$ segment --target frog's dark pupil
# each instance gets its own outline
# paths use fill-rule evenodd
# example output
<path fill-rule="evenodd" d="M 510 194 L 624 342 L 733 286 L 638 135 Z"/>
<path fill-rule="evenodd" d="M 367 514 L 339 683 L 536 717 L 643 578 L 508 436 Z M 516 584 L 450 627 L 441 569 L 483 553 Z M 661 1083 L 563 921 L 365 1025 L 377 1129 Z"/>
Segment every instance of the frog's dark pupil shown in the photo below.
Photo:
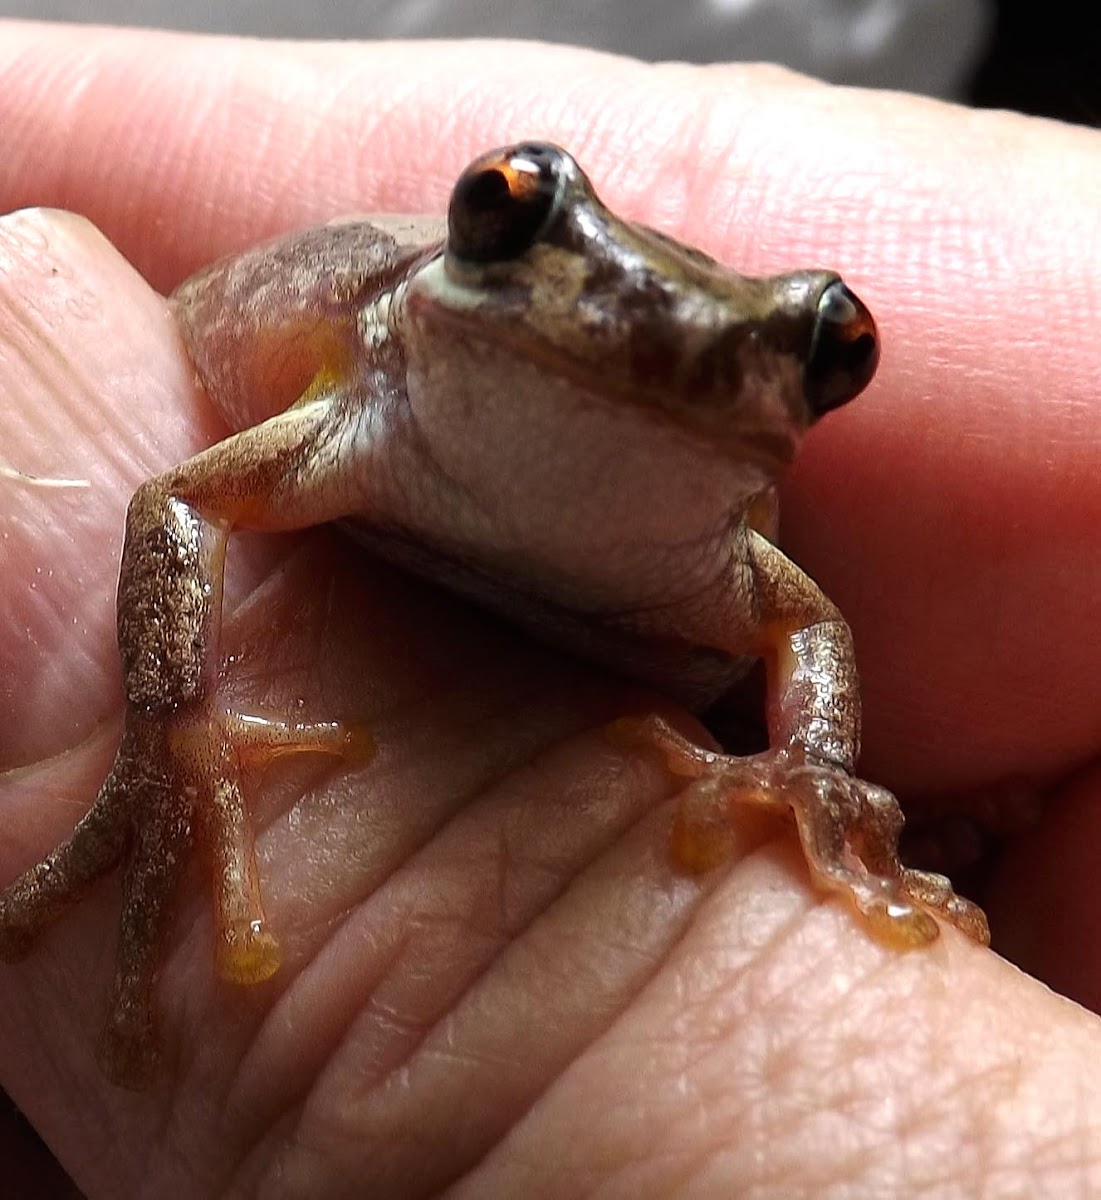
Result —
<path fill-rule="evenodd" d="M 879 355 L 874 323 L 866 307 L 840 280 L 834 280 L 823 292 L 818 302 L 812 339 L 805 370 L 805 393 L 811 412 L 817 417 L 849 401 L 863 390 L 874 374 Z"/>
<path fill-rule="evenodd" d="M 846 369 L 853 374 L 858 374 L 867 362 L 876 352 L 876 340 L 871 334 L 863 334 L 850 345 L 846 357 Z"/>
<path fill-rule="evenodd" d="M 471 180 L 464 199 L 468 207 L 475 211 L 499 209 L 510 201 L 510 191 L 508 181 L 502 173 L 496 170 L 486 170 L 475 175 Z"/>
<path fill-rule="evenodd" d="M 459 257 L 474 262 L 506 261 L 524 253 L 536 238 L 554 204 L 555 182 L 553 172 L 539 164 L 538 186 L 513 189 L 507 171 L 496 167 L 486 167 L 471 171 L 459 181 L 453 194 L 449 216 L 450 250 Z"/>

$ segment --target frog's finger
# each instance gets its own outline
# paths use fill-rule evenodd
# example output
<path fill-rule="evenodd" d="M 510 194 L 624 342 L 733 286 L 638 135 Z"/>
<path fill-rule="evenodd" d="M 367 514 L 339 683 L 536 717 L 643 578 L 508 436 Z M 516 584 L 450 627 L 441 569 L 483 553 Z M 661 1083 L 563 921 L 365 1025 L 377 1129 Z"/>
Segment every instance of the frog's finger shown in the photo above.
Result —
<path fill-rule="evenodd" d="M 26 954 L 41 931 L 66 911 L 102 875 L 113 868 L 121 859 L 126 848 L 129 830 L 126 821 L 119 819 L 119 809 L 124 803 L 127 778 L 116 769 L 106 779 L 90 809 L 77 825 L 71 837 L 0 891 L 0 959 L 13 962 Z"/>
<path fill-rule="evenodd" d="M 156 1074 L 162 1052 L 156 1036 L 153 995 L 167 922 L 179 877 L 187 861 L 193 835 L 192 811 L 187 796 L 161 786 L 160 780 L 150 779 L 141 762 L 130 763 L 123 748 L 124 765 L 137 768 L 128 781 L 131 794 L 119 798 L 119 803 L 134 802 L 142 808 L 142 819 L 131 824 L 131 856 L 123 876 L 123 898 L 114 982 L 107 1019 L 97 1045 L 97 1057 L 108 1078 L 119 1085 L 137 1089 L 146 1086 Z"/>

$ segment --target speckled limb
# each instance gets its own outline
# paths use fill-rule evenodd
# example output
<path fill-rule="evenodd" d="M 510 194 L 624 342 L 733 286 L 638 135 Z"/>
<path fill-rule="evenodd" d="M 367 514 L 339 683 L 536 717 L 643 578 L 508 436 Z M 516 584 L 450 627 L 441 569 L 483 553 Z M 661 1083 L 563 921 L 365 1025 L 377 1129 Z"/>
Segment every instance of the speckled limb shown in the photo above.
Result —
<path fill-rule="evenodd" d="M 125 802 L 117 765 L 108 776 L 88 812 L 77 825 L 71 837 L 23 874 L 0 893 L 0 960 L 16 961 L 25 956 L 40 931 L 62 914 L 101 876 L 118 864 L 125 853 L 128 834 L 127 825 L 118 819 L 118 807 Z"/>
<path fill-rule="evenodd" d="M 721 828 L 731 801 L 793 813 L 810 872 L 817 885 L 850 901 L 877 939 L 901 949 L 924 945 L 938 937 L 937 917 L 952 923 L 980 945 L 990 940 L 985 916 L 978 907 L 956 895 L 946 877 L 903 867 L 896 852 L 904 818 L 896 798 L 887 790 L 856 778 L 853 773 L 859 750 L 860 710 L 859 687 L 851 635 L 846 623 L 814 583 L 764 537 L 750 534 L 755 596 L 759 609 L 759 643 L 753 648 L 766 660 L 770 750 L 746 759 L 711 753 L 689 742 L 658 717 L 616 723 L 612 737 L 657 747 L 672 774 L 687 779 L 674 839 L 674 852 L 685 867 L 704 870 L 723 856 Z"/>
<path fill-rule="evenodd" d="M 10 960 L 26 953 L 41 930 L 65 912 L 97 878 L 126 860 L 116 974 L 111 1006 L 99 1051 L 104 1070 L 117 1082 L 139 1086 L 147 1081 L 157 1059 L 151 1002 L 163 937 L 178 876 L 196 840 L 207 850 L 213 875 L 217 958 L 222 975 L 241 983 L 268 978 L 280 962 L 277 944 L 265 925 L 253 847 L 253 835 L 238 777 L 245 766 L 281 754 L 311 750 L 360 761 L 370 756 L 371 741 L 361 730 L 338 723 L 283 722 L 228 710 L 217 695 L 222 573 L 227 539 L 234 526 L 275 529 L 318 523 L 342 515 L 339 498 L 299 485 L 320 429 L 331 415 L 323 401 L 313 401 L 230 439 L 138 489 L 129 508 L 118 596 L 118 632 L 127 703 L 124 733 L 111 771 L 90 810 L 68 840 L 0 893 L 0 957 Z"/>
<path fill-rule="evenodd" d="M 143 819 L 133 822 L 133 839 L 123 879 L 123 893 L 114 982 L 108 1016 L 97 1047 L 97 1056 L 107 1077 L 122 1085 L 139 1086 L 151 1079 L 160 1059 L 153 1012 L 153 992 L 168 912 L 180 874 L 193 845 L 193 802 L 170 782 L 161 779 L 138 781 L 132 795 L 139 800 Z"/>
<path fill-rule="evenodd" d="M 933 942 L 939 933 L 935 917 L 948 921 L 981 945 L 990 941 L 985 916 L 977 906 L 955 894 L 946 877 L 904 867 L 897 857 L 897 842 L 902 823 L 902 813 L 892 793 L 830 766 L 808 765 L 781 748 L 743 759 L 705 750 L 689 741 L 658 716 L 617 720 L 608 731 L 615 744 L 653 747 L 660 752 L 671 774 L 684 782 L 672 843 L 674 857 L 686 870 L 708 870 L 725 858 L 729 840 L 726 833 L 733 805 L 751 805 L 794 817 L 810 873 L 816 885 L 850 902 L 877 940 L 901 950 Z"/>
<path fill-rule="evenodd" d="M 809 761 L 829 764 L 851 773 L 859 754 L 861 709 L 858 677 L 851 634 L 845 620 L 816 584 L 772 543 L 758 533 L 749 534 L 748 548 L 758 620 L 757 644 L 752 648 L 764 658 L 768 676 L 768 722 L 772 749 L 788 751 Z"/>

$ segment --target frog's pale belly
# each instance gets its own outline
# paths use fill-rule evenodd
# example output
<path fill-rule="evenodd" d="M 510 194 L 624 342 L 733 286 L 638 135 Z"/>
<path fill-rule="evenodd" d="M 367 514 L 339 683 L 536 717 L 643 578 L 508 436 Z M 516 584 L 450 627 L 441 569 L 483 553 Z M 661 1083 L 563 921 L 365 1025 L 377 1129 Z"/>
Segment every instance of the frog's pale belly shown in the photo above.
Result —
<path fill-rule="evenodd" d="M 658 636 L 635 632 L 626 618 L 618 620 L 616 614 L 587 612 L 554 602 L 519 582 L 506 579 L 456 555 L 427 544 L 424 539 L 384 530 L 357 521 L 342 523 L 347 532 L 372 553 L 501 616 L 550 645 L 567 650 L 573 656 L 606 667 L 627 678 L 651 686 L 698 713 L 708 709 L 747 673 L 754 660 L 688 641 L 673 634 Z"/>

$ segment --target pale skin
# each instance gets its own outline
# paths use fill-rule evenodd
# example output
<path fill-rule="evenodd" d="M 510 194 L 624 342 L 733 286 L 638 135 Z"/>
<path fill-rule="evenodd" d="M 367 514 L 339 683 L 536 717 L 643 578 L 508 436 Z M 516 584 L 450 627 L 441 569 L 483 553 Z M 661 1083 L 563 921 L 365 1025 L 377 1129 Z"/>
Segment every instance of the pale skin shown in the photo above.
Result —
<path fill-rule="evenodd" d="M 972 1189 L 985 1171 L 1018 1171 L 1023 1194 L 1084 1192 L 1088 1159 L 1051 1153 L 1091 1123 L 1098 1033 L 1093 1021 L 948 932 L 929 954 L 891 955 L 809 885 L 790 837 L 746 820 L 732 861 L 700 880 L 677 875 L 655 849 L 670 818 L 668 778 L 648 759 L 608 747 L 599 724 L 641 698 L 591 681 L 389 572 L 365 571 L 327 536 L 247 547 L 233 589 L 246 599 L 225 631 L 258 695 L 363 714 L 379 741 L 384 783 L 317 765 L 278 769 L 252 797 L 270 917 L 284 930 L 285 973 L 252 994 L 212 982 L 208 888 L 189 877 L 158 992 L 169 1032 L 167 1078 L 140 1102 L 104 1085 L 88 1053 L 110 969 L 118 894 L 99 888 L 21 969 L 5 971 L 4 1080 L 91 1196 L 148 1186 L 252 1189 L 275 1171 L 313 1194 L 339 1194 L 333 1181 L 356 1171 L 386 1194 L 429 1193 L 456 1179 L 476 1193 L 574 1194 L 602 1180 L 633 1194 L 731 1194 L 732 1181 L 790 1190 L 801 1174 L 855 1196 L 906 1139 L 906 1163 L 923 1162 L 925 1138 Z M 1087 334 L 1098 303 L 1080 224 L 1100 171 L 1095 136 L 887 98 L 851 97 L 788 78 L 738 71 L 711 169 L 682 180 L 681 209 L 663 214 L 652 174 L 677 176 L 675 153 L 607 143 L 550 114 L 564 77 L 631 112 L 667 88 L 662 119 L 685 123 L 716 77 L 527 51 L 522 76 L 556 83 L 529 121 L 588 156 L 617 205 L 748 269 L 771 270 L 829 255 L 874 304 L 894 365 L 873 391 L 807 446 L 785 500 L 786 538 L 854 623 L 866 686 L 866 773 L 913 792 L 962 791 L 1012 773 L 1033 774 L 1054 814 L 996 880 L 991 919 L 1010 938 L 1042 900 L 1089 928 L 1089 867 L 1059 849 L 1087 844 L 1100 669 L 1088 539 L 1100 513 L 1080 415 L 1092 397 Z M 87 492 L 21 487 L 17 551 L 2 581 L 26 636 L 3 649 L 19 717 L 2 734 L 5 822 L 6 879 L 64 836 L 105 770 L 119 716 L 111 602 L 122 509 L 133 486 L 219 436 L 153 293 L 91 231 L 67 221 L 22 217 L 5 249 L 5 343 L 25 373 L 6 385 L 21 423 L 3 445 L 24 472 L 92 479 Z M 227 86 L 207 47 L 153 92 L 178 119 L 156 159 L 189 176 L 147 175 L 124 143 L 118 172 L 103 171 L 105 133 L 143 55 L 133 46 L 18 29 L 3 47 L 37 47 L 4 77 L 10 162 L 4 208 L 36 200 L 85 209 L 160 287 L 267 232 L 356 208 L 420 208 L 440 202 L 458 166 L 515 131 L 507 82 L 454 51 L 436 57 L 398 119 L 438 123 L 465 83 L 494 98 L 434 152 L 414 192 L 395 127 L 364 130 L 362 116 L 395 90 L 393 51 L 327 51 L 305 69 L 312 101 L 267 114 L 273 133 L 255 146 L 187 118 L 172 86 Z M 62 137 L 56 92 L 32 124 L 35 53 L 60 68 L 77 47 L 103 58 Z M 1091 1000 L 1092 942 L 1085 931 L 1058 957 L 1052 939 L 1021 931 L 1022 958 L 1074 995 Z M 884 1105 L 895 1120 L 844 1159 L 826 1116 Z M 273 52 L 237 50 L 239 104 L 253 103 Z M 42 274 L 62 282 L 29 325 L 9 315 Z M 81 517 L 80 572 L 74 571 L 60 512 Z M 256 210 L 256 172 L 281 199 L 268 224 Z M 217 176 L 218 219 L 202 217 L 219 163 L 237 166 Z M 1009 162 L 1014 199 L 991 212 L 983 198 L 1004 193 Z M 120 372 L 142 409 L 119 412 Z M 887 122 L 897 160 L 883 157 L 876 137 Z M 310 174 L 287 169 L 309 142 Z M 88 437 L 36 433 L 74 425 Z"/>

